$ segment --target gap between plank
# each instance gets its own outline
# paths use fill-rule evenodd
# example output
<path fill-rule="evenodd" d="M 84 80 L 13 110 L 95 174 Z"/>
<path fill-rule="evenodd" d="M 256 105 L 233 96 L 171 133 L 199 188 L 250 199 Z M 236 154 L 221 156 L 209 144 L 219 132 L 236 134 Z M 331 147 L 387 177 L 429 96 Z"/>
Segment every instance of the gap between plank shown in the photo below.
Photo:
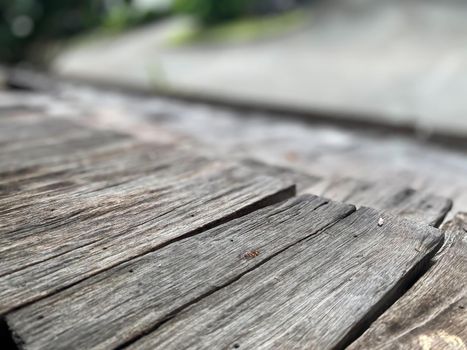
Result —
<path fill-rule="evenodd" d="M 124 263 L 151 253 L 167 246 L 170 244 L 192 237 L 203 232 L 254 212 L 272 205 L 278 204 L 296 196 L 296 185 L 294 184 L 283 188 L 272 194 L 268 195 L 262 199 L 254 203 L 252 203 L 236 211 L 217 220 L 211 222 L 203 226 L 193 230 L 181 236 L 176 237 L 140 254 L 136 255 L 112 265 L 107 266 L 103 269 L 97 272 L 91 274 L 68 285 L 58 288 L 49 294 L 39 297 L 11 309 L 7 313 L 13 312 L 21 308 L 29 305 L 35 302 L 67 289 L 92 277 Z M 4 315 L 0 315 L 0 322 L 7 323 L 4 320 Z M 55 258 L 54 256 L 52 258 L 44 260 L 45 261 Z"/>
<path fill-rule="evenodd" d="M 433 250 L 433 251 L 426 255 L 419 263 L 412 267 L 398 283 L 376 304 L 371 308 L 368 312 L 342 339 L 334 348 L 333 350 L 342 350 L 347 348 L 361 336 L 372 324 L 374 322 L 406 293 L 419 279 L 425 275 L 432 266 L 432 260 L 444 245 L 445 240 L 445 236 L 443 232 L 442 239 Z"/>
<path fill-rule="evenodd" d="M 452 199 L 449 199 L 448 197 L 448 202 L 441 215 L 436 222 L 433 223 L 433 227 L 438 228 L 440 228 L 442 224 L 446 223 L 446 219 L 449 213 L 452 211 L 454 203 L 453 203 Z"/>
<path fill-rule="evenodd" d="M 183 310 L 195 304 L 201 300 L 234 283 L 247 274 L 256 269 L 275 257 L 296 245 L 313 236 L 316 236 L 327 230 L 349 216 L 356 212 L 355 206 L 352 206 L 352 210 L 344 214 L 335 221 L 327 225 L 314 233 L 303 238 L 285 247 L 254 266 L 223 284 L 179 307 L 153 326 L 131 339 L 114 348 L 117 350 L 123 350 L 145 336 L 155 331 L 164 324 L 170 320 Z M 314 211 L 324 206 L 328 205 L 331 201 L 327 201 L 322 203 L 312 210 Z"/>
<path fill-rule="evenodd" d="M 21 340 L 17 337 L 16 336 L 14 332 L 8 325 L 4 317 L 0 318 L 0 344 L 2 345 L 2 349 L 7 350 L 15 350 L 20 349 L 22 348 L 21 344 Z"/>

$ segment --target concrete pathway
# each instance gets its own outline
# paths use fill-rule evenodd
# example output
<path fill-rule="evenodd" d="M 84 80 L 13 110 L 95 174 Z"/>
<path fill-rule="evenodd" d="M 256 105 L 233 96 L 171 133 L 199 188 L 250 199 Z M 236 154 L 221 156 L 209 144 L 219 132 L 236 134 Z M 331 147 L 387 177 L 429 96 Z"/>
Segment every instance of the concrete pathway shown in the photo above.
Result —
<path fill-rule="evenodd" d="M 167 37 L 183 24 L 177 20 L 144 28 L 116 37 L 103 39 L 71 48 L 59 56 L 54 63 L 54 71 L 65 74 L 149 87 L 161 85 L 177 90 L 292 107 L 319 109 L 357 114 L 363 118 L 383 120 L 392 123 L 415 124 L 428 133 L 433 129 L 443 132 L 467 135 L 467 2 L 451 0 L 446 1 L 424 0 L 402 1 L 337 0 L 317 3 L 310 11 L 309 19 L 303 27 L 279 37 L 238 44 L 203 44 L 180 47 L 167 46 Z"/>

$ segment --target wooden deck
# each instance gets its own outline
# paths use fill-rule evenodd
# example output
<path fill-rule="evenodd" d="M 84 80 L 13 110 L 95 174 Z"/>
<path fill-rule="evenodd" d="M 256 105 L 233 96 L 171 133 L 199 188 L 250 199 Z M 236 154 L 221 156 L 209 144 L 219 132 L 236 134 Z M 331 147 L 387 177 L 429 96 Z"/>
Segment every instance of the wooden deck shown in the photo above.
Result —
<path fill-rule="evenodd" d="M 208 146 L 177 132 L 167 116 L 164 128 L 140 116 L 120 118 L 114 112 L 128 113 L 125 97 L 111 112 L 112 128 L 103 120 L 105 103 L 98 113 L 95 99 L 75 98 L 68 100 L 53 95 L 2 93 L 0 100 L 0 282 L 1 343 L 8 349 L 310 349 L 467 349 L 467 217 L 462 213 L 445 222 L 453 203 L 444 193 L 412 189 L 398 179 L 381 182 L 355 178 L 344 172 L 339 179 L 291 167 L 266 165 L 258 156 L 228 157 L 225 153 L 208 151 Z M 218 146 L 226 150 L 228 140 Z M 463 202 L 454 201 L 456 210 Z"/>

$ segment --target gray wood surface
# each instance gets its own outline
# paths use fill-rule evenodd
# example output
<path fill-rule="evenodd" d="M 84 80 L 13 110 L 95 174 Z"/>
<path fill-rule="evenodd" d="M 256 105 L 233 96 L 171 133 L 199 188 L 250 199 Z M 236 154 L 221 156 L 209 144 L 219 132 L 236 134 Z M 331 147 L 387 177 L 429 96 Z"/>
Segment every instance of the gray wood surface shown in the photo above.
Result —
<path fill-rule="evenodd" d="M 292 183 L 262 175 L 231 162 L 218 161 L 170 146 L 154 144 L 145 145 L 128 137 L 109 132 L 96 131 L 65 121 L 57 121 L 58 128 L 75 130 L 58 135 L 45 135 L 50 123 L 41 119 L 19 118 L 16 124 L 22 134 L 35 135 L 34 130 L 44 128 L 44 137 L 37 137 L 33 143 L 8 141 L 8 151 L 0 151 L 0 250 L 0 314 L 63 288 L 105 269 L 157 248 L 179 238 L 196 233 L 262 207 L 288 198 L 296 192 Z M 112 143 L 115 137 L 130 141 L 116 148 L 106 149 L 109 139 Z M 8 133 L 0 132 L 0 140 L 8 139 Z"/>
<path fill-rule="evenodd" d="M 425 157 L 412 155 L 418 148 L 406 145 L 398 138 L 386 148 L 381 148 L 378 140 L 354 133 L 324 128 L 313 128 L 291 121 L 263 118 L 253 114 L 245 118 L 235 111 L 174 101 L 163 101 L 153 98 L 138 98 L 94 90 L 90 93 L 74 87 L 70 91 L 74 105 L 84 105 L 93 111 L 82 116 L 83 111 L 76 111 L 77 119 L 87 119 L 90 124 L 99 124 L 104 118 L 106 127 L 123 130 L 145 139 L 158 140 L 163 134 L 179 144 L 187 144 L 224 157 L 249 158 L 245 162 L 248 166 L 275 177 L 290 178 L 296 183 L 298 193 L 306 192 L 341 201 L 346 199 L 350 203 L 386 210 L 394 214 L 438 226 L 452 205 L 449 199 L 431 193 L 443 194 L 453 198 L 462 197 L 462 183 L 457 179 L 465 166 L 447 158 L 442 163 L 451 170 L 448 177 L 441 177 L 433 166 L 435 159 L 427 166 Z M 392 176 L 381 170 L 387 162 L 401 159 L 401 166 L 407 167 L 408 161 L 418 174 L 416 178 L 409 176 Z M 111 118 L 92 108 L 97 102 L 99 106 L 104 101 Z M 439 179 L 435 186 L 419 179 L 427 176 Z M 363 178 L 372 178 L 371 182 L 345 178 L 346 174 Z M 407 147 L 406 153 L 400 154 L 399 147 Z M 310 174 L 320 174 L 322 181 L 317 183 L 318 177 Z M 456 208 L 462 207 L 462 201 L 457 201 Z M 410 187 L 417 187 L 420 191 L 413 191 Z M 269 164 L 284 164 L 278 167 Z M 303 191 L 312 185 L 312 190 Z M 340 178 L 334 180 L 337 172 Z M 131 120 L 127 115 L 135 116 Z M 410 182 L 411 186 L 403 185 Z"/>
<path fill-rule="evenodd" d="M 194 304 L 163 324 L 152 333 L 132 344 L 131 349 L 225 349 L 229 348 L 254 349 L 337 349 L 345 346 L 394 300 L 443 242 L 443 236 L 438 230 L 377 212 L 364 207 L 328 229 L 303 241 L 271 259 L 228 286 Z M 378 224 L 383 217 L 384 224 Z"/>
<path fill-rule="evenodd" d="M 332 200 L 362 206 L 370 207 L 438 228 L 452 208 L 452 203 L 450 199 L 423 191 L 417 191 L 407 187 L 395 181 L 382 183 L 347 178 L 325 179 L 292 169 L 263 163 L 256 160 L 248 159 L 241 163 L 260 172 L 274 177 L 292 181 L 296 184 L 298 194 L 308 193 L 328 198 Z"/>
<path fill-rule="evenodd" d="M 386 181 L 383 185 L 382 183 L 360 180 L 349 178 L 342 178 L 340 179 L 323 179 L 320 183 L 318 181 L 303 192 L 312 193 L 329 198 L 333 200 L 340 201 L 353 204 L 359 207 L 365 206 L 377 209 L 415 221 L 437 227 L 441 224 L 452 207 L 452 201 L 444 197 L 431 194 L 425 191 L 417 191 L 400 184 L 398 181 Z"/>
<path fill-rule="evenodd" d="M 425 349 L 429 350 L 442 349 L 463 350 L 467 348 L 467 214 L 458 214 L 454 219 L 442 226 L 446 236 L 446 242 L 441 252 L 437 254 L 435 264 L 411 289 L 390 308 L 352 345 L 350 349 Z"/>
<path fill-rule="evenodd" d="M 89 154 L 86 158 L 79 160 L 65 160 L 57 164 L 33 167 L 25 171 L 21 171 L 0 179 L 0 212 L 6 215 L 10 213 L 0 225 L 0 232 L 4 234 L 14 231 L 18 233 L 24 226 L 31 227 L 31 214 L 33 219 L 53 215 L 54 221 L 59 221 L 58 214 L 55 209 L 51 215 L 51 208 L 62 208 L 66 213 L 74 204 L 77 210 L 79 207 L 76 202 L 70 202 L 71 199 L 79 200 L 88 196 L 98 197 L 107 193 L 113 188 L 115 192 L 142 189 L 146 180 L 149 186 L 157 177 L 162 184 L 165 180 L 169 185 L 178 181 L 187 181 L 201 174 L 208 169 L 216 169 L 227 168 L 227 163 L 219 162 L 171 147 L 141 144 L 114 152 L 96 155 Z M 86 202 L 81 202 L 81 207 Z"/>
<path fill-rule="evenodd" d="M 247 167 L 254 170 L 258 172 L 269 176 L 286 180 L 293 182 L 296 186 L 297 194 L 301 194 L 305 193 L 319 195 L 307 190 L 311 187 L 315 186 L 320 183 L 321 183 L 322 179 L 318 177 L 295 170 L 289 168 L 277 166 L 261 162 L 257 160 L 251 159 L 244 159 L 241 163 Z M 342 200 L 337 199 L 335 200 L 343 202 Z M 335 198 L 329 198 L 333 200 Z"/>
<path fill-rule="evenodd" d="M 39 168 L 55 164 L 67 163 L 71 161 L 76 161 L 111 152 L 115 152 L 135 145 L 137 142 L 129 136 L 112 132 L 99 131 L 83 127 L 74 122 L 55 118 L 47 118 L 43 116 L 35 116 L 33 117 L 19 117 L 12 120 L 4 120 L 0 119 L 0 180 L 2 181 L 35 171 Z"/>
<path fill-rule="evenodd" d="M 75 107 L 76 118 L 85 119 L 92 123 L 130 132 L 137 137 L 158 140 L 162 135 L 179 143 L 191 144 L 224 157 L 249 158 L 329 179 L 334 178 L 356 178 L 384 186 L 393 180 L 427 194 L 431 193 L 454 200 L 454 212 L 467 211 L 467 176 L 466 147 L 443 148 L 425 141 L 423 137 L 411 138 L 406 135 L 387 132 L 374 132 L 353 127 L 341 128 L 331 123 L 325 125 L 321 124 L 299 121 L 286 114 L 277 115 L 255 110 L 241 110 L 154 96 L 138 96 L 101 90 L 59 82 L 55 87 L 55 93 L 66 92 L 60 94 L 60 100 L 73 106 L 83 106 L 84 112 Z"/>
<path fill-rule="evenodd" d="M 105 269 L 159 247 L 181 237 L 193 234 L 242 214 L 289 197 L 293 194 L 293 188 L 271 179 L 263 177 L 255 177 L 248 171 L 230 169 L 211 175 L 207 178 L 171 187 L 163 191 L 153 184 L 147 183 L 144 191 L 129 191 L 122 195 L 116 189 L 96 202 L 96 198 L 91 195 L 84 200 L 91 200 L 96 205 L 78 209 L 81 201 L 76 201 L 73 211 L 61 216 L 61 221 L 52 221 L 47 231 L 41 222 L 35 222 L 30 231 L 24 228 L 21 240 L 16 240 L 13 232 L 10 244 L 3 247 L 0 253 L 4 275 L 0 277 L 0 312 L 5 312 L 11 309 L 51 293 Z"/>
<path fill-rule="evenodd" d="M 85 89 L 65 88 L 52 95 L 0 93 L 0 279 L 0 314 L 8 313 L 8 322 L 22 332 L 18 342 L 26 341 L 26 348 L 48 348 L 62 344 L 80 348 L 128 344 L 143 336 L 134 346 L 166 348 L 155 341 L 170 341 L 188 348 L 200 334 L 206 336 L 192 347 L 207 345 L 219 336 L 226 346 L 270 345 L 256 331 L 264 332 L 263 319 L 276 328 L 265 332 L 278 338 L 277 342 L 289 348 L 313 338 L 321 328 L 325 342 L 341 347 L 363 332 L 367 324 L 398 296 L 417 274 L 408 267 L 426 265 L 422 258 L 431 255 L 437 232 L 375 213 L 368 231 L 350 221 L 349 228 L 365 231 L 353 238 L 362 248 L 345 239 L 350 233 L 345 229 L 315 236 L 310 242 L 321 244 L 321 250 L 300 244 L 278 253 L 311 233 L 303 225 L 295 238 L 294 216 L 278 212 L 267 224 L 290 228 L 281 240 L 259 244 L 273 231 L 273 238 L 281 237 L 278 229 L 257 231 L 259 241 L 239 239 L 239 246 L 230 250 L 230 241 L 214 237 L 208 246 L 190 236 L 210 227 L 291 196 L 290 181 L 297 183 L 299 192 L 313 193 L 362 206 L 370 206 L 423 223 L 438 227 L 452 203 L 429 192 L 455 197 L 457 211 L 467 204 L 465 153 L 447 151 L 406 140 L 399 136 L 368 135 L 358 131 L 307 125 L 291 120 L 269 118 L 246 111 L 247 119 L 238 111 L 154 98 L 137 98 Z M 403 348 L 420 347 L 465 349 L 464 319 L 465 285 L 458 281 L 465 277 L 463 254 L 458 269 L 459 257 L 450 259 L 433 280 L 444 284 L 442 293 L 421 288 L 432 299 L 415 296 L 427 310 L 434 304 L 435 311 L 422 312 L 410 304 L 408 322 L 426 322 L 423 335 L 415 329 L 394 343 Z M 82 127 L 62 115 L 136 136 L 157 144 L 148 146 L 126 135 Z M 240 160 L 251 170 L 201 156 L 198 151 L 216 157 Z M 202 313 L 192 312 L 204 302 L 203 296 L 212 293 L 206 300 L 215 300 L 216 310 L 200 309 Z M 227 302 L 236 283 L 244 290 L 235 291 L 236 304 L 225 309 Z M 148 259 L 163 250 L 168 267 Z M 181 243 L 196 242 L 173 255 L 168 248 Z M 160 144 L 168 141 L 197 151 L 187 151 Z M 178 263 L 184 255 L 196 266 L 187 264 L 178 272 Z M 465 242 L 451 238 L 447 247 L 465 247 Z M 201 270 L 211 256 L 216 257 L 218 265 Z M 383 241 L 378 232 L 387 229 L 388 221 L 393 229 Z M 172 336 L 175 325 L 187 331 L 179 338 Z M 189 276 L 187 287 L 173 280 L 168 271 L 181 280 Z M 366 302 L 367 309 L 353 309 L 354 300 Z M 346 334 L 327 331 L 337 325 L 348 329 Z M 170 304 L 176 293 L 185 293 L 186 299 Z M 231 272 L 225 273 L 221 254 L 225 254 Z M 208 319 L 222 316 L 226 321 L 219 326 Z M 363 279 L 375 281 L 368 290 L 361 287 Z M 325 269 L 343 284 L 326 279 Z M 376 225 L 376 240 L 370 241 L 371 229 Z M 185 306 L 189 306 L 178 317 L 166 322 Z M 224 291 L 218 289 L 239 278 Z M 233 338 L 237 329 L 242 329 L 241 337 Z M 435 234 L 424 241 L 423 232 Z M 349 179 L 345 176 L 369 179 L 364 181 Z M 416 193 L 403 183 L 422 190 Z M 364 296 L 374 290 L 373 300 Z M 283 259 L 283 267 L 272 263 Z M 454 296 L 446 301 L 443 292 Z M 321 312 L 319 322 L 312 317 Z M 193 327 L 195 316 L 201 321 Z M 252 323 L 252 332 L 244 331 Z M 359 264 L 364 256 L 369 262 Z M 346 250 L 349 245 L 356 255 Z M 280 166 L 265 166 L 263 162 Z"/>
<path fill-rule="evenodd" d="M 354 211 L 353 206 L 331 202 L 314 196 L 293 198 L 284 203 L 258 211 L 182 241 L 176 242 L 161 249 L 108 270 L 63 291 L 6 315 L 8 323 L 25 349 L 68 349 L 72 348 L 89 349 L 104 349 L 119 346 L 151 330 L 180 309 L 221 288 L 294 244 L 323 230 Z M 53 275 L 48 281 L 54 281 Z M 257 288 L 253 283 L 251 288 Z"/>

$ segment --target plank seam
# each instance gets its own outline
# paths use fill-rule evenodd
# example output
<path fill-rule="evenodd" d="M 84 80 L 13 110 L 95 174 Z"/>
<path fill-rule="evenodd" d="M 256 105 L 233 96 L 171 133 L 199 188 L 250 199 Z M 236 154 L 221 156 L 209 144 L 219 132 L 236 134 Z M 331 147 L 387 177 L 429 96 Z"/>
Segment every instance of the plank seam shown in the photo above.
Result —
<path fill-rule="evenodd" d="M 280 254 L 284 253 L 287 250 L 299 244 L 313 236 L 316 236 L 327 230 L 349 216 L 356 212 L 356 208 L 353 205 L 351 210 L 342 215 L 335 221 L 329 224 L 315 232 L 287 246 L 260 262 L 256 265 L 247 270 L 223 284 L 181 306 L 172 312 L 152 327 L 131 339 L 116 347 L 116 350 L 123 350 L 145 336 L 155 331 L 164 324 L 172 319 L 180 312 L 197 303 L 203 299 L 234 283 L 247 274 L 258 268 Z M 312 209 L 314 211 L 324 206 L 329 204 L 329 200 Z"/>
<path fill-rule="evenodd" d="M 373 323 L 405 294 L 409 291 L 411 287 L 427 273 L 432 266 L 431 261 L 444 244 L 445 240 L 445 236 L 443 232 L 442 238 L 432 250 L 430 253 L 425 256 L 409 270 L 405 274 L 391 289 L 371 308 L 368 311 L 357 324 L 353 327 L 349 331 L 334 348 L 333 350 L 338 350 L 345 349 L 362 336 L 364 332 L 370 328 Z"/>
<path fill-rule="evenodd" d="M 447 201 L 446 205 L 443 209 L 442 213 L 436 221 L 432 223 L 433 227 L 438 228 L 440 228 L 442 224 L 446 223 L 445 220 L 448 214 L 452 211 L 454 203 L 453 203 L 452 199 L 448 198 Z"/>
<path fill-rule="evenodd" d="M 272 205 L 280 203 L 296 195 L 296 185 L 291 185 L 275 192 L 254 203 L 252 203 L 228 215 L 189 232 L 181 236 L 176 237 L 146 251 L 112 265 L 107 266 L 103 269 L 91 274 L 68 285 L 61 287 L 50 293 L 33 299 L 27 302 L 12 308 L 8 310 L 5 314 L 10 313 L 47 297 L 67 289 L 92 277 L 115 267 L 126 263 L 132 260 L 143 256 L 165 247 L 173 243 L 181 241 L 231 221 Z M 56 258 L 56 256 L 50 258 L 37 263 L 37 264 Z M 9 274 L 4 275 L 8 276 Z"/>
<path fill-rule="evenodd" d="M 20 348 L 21 348 L 21 340 L 15 333 L 13 329 L 11 329 L 4 318 L 0 318 L 0 344 L 2 345 L 2 349 L 9 350 L 16 350 Z"/>

